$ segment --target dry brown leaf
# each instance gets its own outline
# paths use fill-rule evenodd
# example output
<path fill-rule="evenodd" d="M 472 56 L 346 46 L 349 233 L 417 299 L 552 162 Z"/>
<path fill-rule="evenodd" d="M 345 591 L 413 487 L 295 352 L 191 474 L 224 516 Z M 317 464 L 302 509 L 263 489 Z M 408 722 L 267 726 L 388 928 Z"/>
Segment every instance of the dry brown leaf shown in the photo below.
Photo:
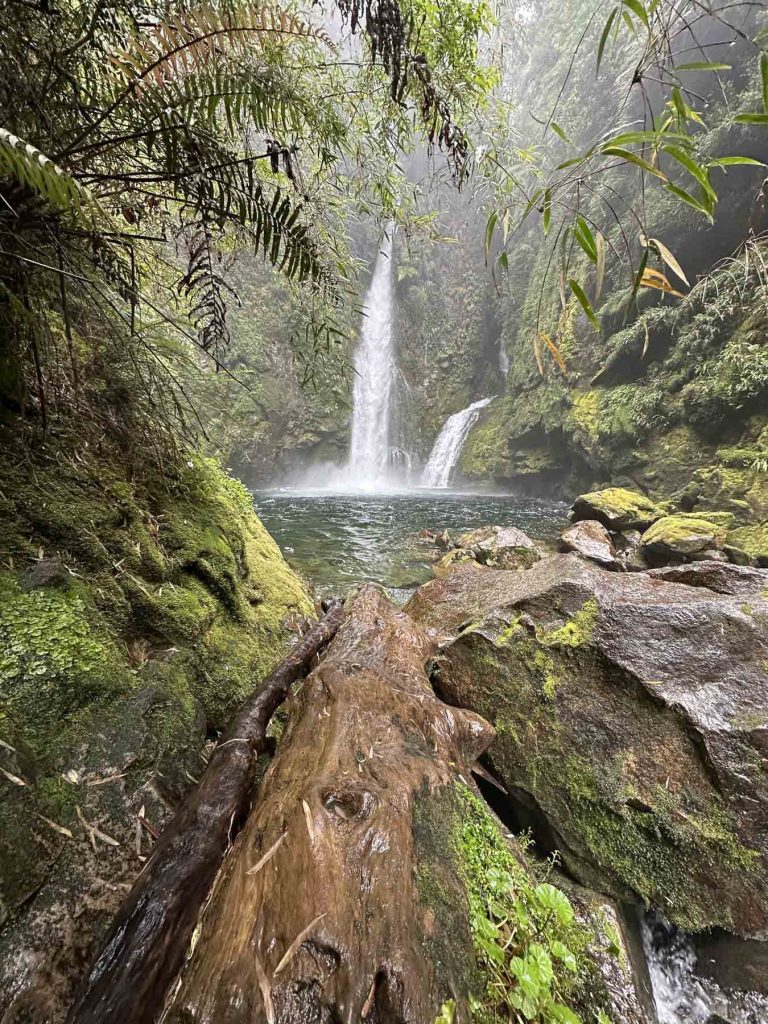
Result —
<path fill-rule="evenodd" d="M 319 915 L 307 926 L 298 934 L 287 950 L 275 969 L 273 977 L 276 977 L 292 959 L 295 953 L 312 930 L 319 921 L 327 915 L 324 913 Z"/>
<path fill-rule="evenodd" d="M 541 376 L 544 376 L 544 368 L 540 349 L 538 333 L 533 336 L 533 345 L 534 353 L 538 369 Z"/>
<path fill-rule="evenodd" d="M 303 808 L 308 831 L 310 839 L 310 842 L 314 847 L 315 837 L 313 821 L 311 811 L 306 800 L 302 800 L 302 804 Z"/>
<path fill-rule="evenodd" d="M 270 860 L 286 837 L 287 833 L 283 833 L 251 869 L 246 872 L 247 875 L 255 875 Z"/>
<path fill-rule="evenodd" d="M 547 335 L 540 332 L 539 337 L 544 341 L 558 366 L 564 374 L 567 373 L 567 368 L 563 357 L 559 349 L 552 339 Z"/>

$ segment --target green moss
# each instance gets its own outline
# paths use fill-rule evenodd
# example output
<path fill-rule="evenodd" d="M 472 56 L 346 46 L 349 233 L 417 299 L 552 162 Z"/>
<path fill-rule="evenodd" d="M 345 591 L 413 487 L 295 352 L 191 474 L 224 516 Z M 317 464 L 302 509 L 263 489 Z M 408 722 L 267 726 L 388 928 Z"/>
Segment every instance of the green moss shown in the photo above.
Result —
<path fill-rule="evenodd" d="M 579 495 L 573 505 L 582 519 L 588 513 L 607 525 L 618 528 L 623 528 L 648 525 L 664 515 L 663 509 L 646 496 L 625 488 L 611 487 L 602 490 Z"/>
<path fill-rule="evenodd" d="M 600 424 L 600 389 L 591 389 L 583 391 L 577 390 L 571 394 L 572 406 L 569 415 L 569 419 L 572 429 L 579 430 L 595 441 L 598 437 Z"/>
<path fill-rule="evenodd" d="M 564 625 L 553 630 L 547 630 L 541 626 L 536 625 L 536 637 L 537 641 L 547 647 L 580 647 L 590 643 L 599 612 L 599 607 L 596 600 L 592 598 L 587 601 Z"/>
<path fill-rule="evenodd" d="M 749 557 L 757 560 L 760 565 L 768 564 L 768 521 L 764 523 L 738 527 L 728 532 L 727 543 L 744 551 Z"/>
<path fill-rule="evenodd" d="M 502 403 L 496 401 L 481 416 L 470 432 L 461 453 L 459 464 L 459 469 L 464 476 L 474 479 L 490 479 L 496 476 L 504 476 L 507 471 L 509 459 L 509 432 L 507 426 L 507 415 Z"/>
<path fill-rule="evenodd" d="M 625 884 L 635 890 L 646 902 L 659 904 L 683 927 L 695 930 L 709 926 L 712 917 L 708 897 L 700 887 L 700 872 L 715 868 L 721 878 L 759 871 L 760 853 L 744 846 L 733 831 L 724 812 L 714 803 L 705 814 L 683 809 L 680 799 L 663 786 L 657 784 L 651 797 L 646 793 L 649 811 L 631 809 L 624 801 L 634 793 L 631 787 L 620 801 L 615 787 L 620 784 L 620 777 L 612 784 L 606 777 L 605 767 L 600 775 L 588 760 L 571 755 L 563 772 L 562 765 L 549 764 L 543 773 L 551 785 L 565 786 L 569 797 L 568 804 L 573 826 L 584 845 Z"/>
<path fill-rule="evenodd" d="M 726 539 L 727 529 L 726 520 L 708 517 L 706 513 L 699 514 L 678 514 L 667 516 L 657 521 L 642 535 L 642 547 L 651 547 L 658 546 L 675 550 L 685 553 L 704 547 L 722 547 Z"/>
<path fill-rule="evenodd" d="M 14 578 L 4 573 L 0 578 L 0 701 L 3 711 L 34 747 L 43 753 L 47 736 L 64 725 L 78 711 L 96 702 L 108 701 L 130 689 L 130 679 L 121 654 L 108 634 L 96 624 L 93 606 L 87 598 L 87 588 L 80 584 L 70 590 L 44 589 L 21 592 Z"/>

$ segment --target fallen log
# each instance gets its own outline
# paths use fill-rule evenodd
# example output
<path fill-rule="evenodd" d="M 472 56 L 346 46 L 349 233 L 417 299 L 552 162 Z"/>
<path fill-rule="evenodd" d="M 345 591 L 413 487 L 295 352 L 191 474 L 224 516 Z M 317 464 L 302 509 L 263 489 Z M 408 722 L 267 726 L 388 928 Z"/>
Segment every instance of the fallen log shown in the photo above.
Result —
<path fill-rule="evenodd" d="M 434 696 L 424 669 L 433 647 L 409 616 L 395 609 L 376 587 L 366 587 L 348 601 L 347 616 L 327 654 L 303 686 L 276 755 L 262 783 L 259 798 L 216 883 L 201 923 L 199 938 L 163 1020 L 177 1024 L 254 1024 L 258 1022 L 406 1022 L 433 1024 L 446 1001 L 453 1000 L 450 1019 L 467 1020 L 474 957 L 464 885 L 452 867 L 451 817 L 434 818 L 439 809 L 454 805 L 459 780 L 469 779 L 471 766 L 495 734 L 488 724 L 476 714 L 447 706 Z M 418 876 L 429 870 L 444 874 L 448 906 L 426 899 Z M 441 915 L 456 915 L 447 926 Z"/>
<path fill-rule="evenodd" d="M 273 713 L 288 694 L 292 683 L 306 675 L 314 658 L 331 641 L 344 616 L 343 605 L 334 600 L 323 618 L 301 639 L 241 709 L 223 741 L 215 749 L 198 786 L 184 802 L 162 835 L 111 927 L 67 1019 L 70 1024 L 151 1024 L 158 1018 L 164 1000 L 183 963 L 200 912 L 231 843 L 244 822 L 249 809 L 257 760 L 265 748 L 266 728 Z"/>

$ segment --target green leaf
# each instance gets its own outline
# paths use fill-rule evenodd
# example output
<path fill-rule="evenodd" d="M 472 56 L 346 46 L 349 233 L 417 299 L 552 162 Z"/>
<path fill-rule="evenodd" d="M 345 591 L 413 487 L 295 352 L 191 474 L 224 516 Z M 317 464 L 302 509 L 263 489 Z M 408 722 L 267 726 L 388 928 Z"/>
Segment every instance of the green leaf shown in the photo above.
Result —
<path fill-rule="evenodd" d="M 768 112 L 768 55 L 764 51 L 760 56 L 760 67 L 762 86 L 762 98 L 764 111 Z"/>
<path fill-rule="evenodd" d="M 645 171 L 657 177 L 666 182 L 668 179 L 665 174 L 642 158 L 626 149 L 620 148 L 609 145 L 602 148 L 601 151 L 604 155 L 616 156 L 641 168 Z"/>
<path fill-rule="evenodd" d="M 559 940 L 552 940 L 549 945 L 549 949 L 552 956 L 561 962 L 566 969 L 572 972 L 576 972 L 577 964 L 576 958 L 572 951 Z"/>
<path fill-rule="evenodd" d="M 639 267 L 634 279 L 632 291 L 630 298 L 630 304 L 636 297 L 647 266 L 648 256 L 648 251 L 646 248 L 642 255 L 640 262 Z"/>
<path fill-rule="evenodd" d="M 541 883 L 535 887 L 534 894 L 541 905 L 546 909 L 553 911 L 561 924 L 567 925 L 573 922 L 574 912 L 570 902 L 565 894 L 559 889 L 550 883 Z M 586 298 L 583 291 L 576 281 L 569 280 L 570 287 L 579 298 L 579 291 L 586 301 Z M 595 318 L 593 312 L 591 318 Z"/>
<path fill-rule="evenodd" d="M 735 119 L 735 123 L 750 124 L 764 124 L 768 123 L 768 113 L 761 113 L 750 112 L 737 115 Z"/>
<path fill-rule="evenodd" d="M 574 237 L 592 263 L 596 263 L 597 259 L 597 253 L 594 235 L 586 221 L 582 216 L 578 215 L 576 219 L 576 224 L 574 228 Z"/>
<path fill-rule="evenodd" d="M 586 156 L 582 155 L 581 156 L 573 157 L 557 166 L 555 170 L 561 170 L 579 163 L 586 159 Z"/>
<path fill-rule="evenodd" d="M 727 157 L 723 157 L 710 161 L 709 167 L 718 167 L 737 166 L 741 165 L 766 167 L 764 162 L 754 158 L 737 156 L 731 156 Z"/>
<path fill-rule="evenodd" d="M 547 235 L 550 227 L 551 215 L 551 190 L 547 189 L 544 194 L 543 213 L 543 225 L 544 235 Z"/>
<path fill-rule="evenodd" d="M 639 0 L 622 0 L 623 6 L 627 7 L 648 29 L 649 25 L 648 16 L 643 3 Z"/>
<path fill-rule="evenodd" d="M 454 1024 L 455 1018 L 456 1005 L 454 999 L 450 999 L 442 1004 L 441 1011 L 435 1021 L 435 1024 Z"/>
<path fill-rule="evenodd" d="M 498 213 L 494 209 L 489 216 L 486 224 L 484 246 L 485 244 L 485 257 L 487 261 L 491 246 L 494 232 L 498 221 Z"/>
<path fill-rule="evenodd" d="M 685 190 L 669 181 L 665 187 L 678 198 L 689 205 L 698 212 L 702 213 L 705 216 L 711 221 L 713 220 L 711 209 L 706 205 L 697 199 Z"/>
<path fill-rule="evenodd" d="M 553 1004 L 549 1009 L 550 1019 L 557 1024 L 582 1024 L 582 1018 L 563 1004 Z"/>
<path fill-rule="evenodd" d="M 692 175 L 702 188 L 705 194 L 709 197 L 713 205 L 717 200 L 717 195 L 710 182 L 707 169 L 699 164 L 686 151 L 676 146 L 666 145 L 661 148 L 666 153 L 683 166 Z"/>
<path fill-rule="evenodd" d="M 608 37 L 612 26 L 619 12 L 619 8 L 615 7 L 611 12 L 606 22 L 601 35 L 597 52 L 596 71 L 596 75 L 599 74 L 600 67 Z"/>
<path fill-rule="evenodd" d="M 556 121 L 551 121 L 550 126 L 555 133 L 565 142 L 570 143 L 570 139 L 569 139 L 560 125 Z"/>

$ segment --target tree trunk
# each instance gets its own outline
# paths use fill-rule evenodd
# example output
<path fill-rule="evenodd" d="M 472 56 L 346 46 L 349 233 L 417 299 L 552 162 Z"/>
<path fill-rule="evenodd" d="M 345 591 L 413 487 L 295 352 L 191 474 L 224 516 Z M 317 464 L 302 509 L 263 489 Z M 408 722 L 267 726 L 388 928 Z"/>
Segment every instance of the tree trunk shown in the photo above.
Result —
<path fill-rule="evenodd" d="M 464 893 L 458 877 L 448 874 L 448 906 L 436 909 L 425 901 L 422 853 L 425 811 L 438 807 L 490 742 L 494 730 L 478 715 L 447 706 L 434 696 L 424 669 L 433 647 L 411 618 L 391 605 L 378 588 L 368 586 L 348 602 L 347 617 L 324 660 L 304 684 L 276 756 L 264 779 L 258 800 L 218 878 L 193 951 L 163 1021 L 188 1024 L 412 1022 L 433 1024 L 445 1000 L 456 1000 L 457 1020 L 466 1020 L 473 955 Z M 460 926 L 448 928 L 435 917 L 453 910 L 460 907 Z M 442 823 L 431 829 L 438 845 L 451 845 Z"/>
<path fill-rule="evenodd" d="M 344 616 L 342 605 L 333 601 L 325 617 L 303 637 L 243 707 L 225 738 L 215 749 L 198 786 L 185 801 L 162 836 L 116 918 L 67 1020 L 73 1024 L 151 1024 L 157 1019 L 169 989 L 181 967 L 201 911 L 222 862 L 249 809 L 256 763 L 264 748 L 266 728 L 275 709 L 286 697 L 293 682 L 307 673 L 314 657 L 331 640 Z"/>

